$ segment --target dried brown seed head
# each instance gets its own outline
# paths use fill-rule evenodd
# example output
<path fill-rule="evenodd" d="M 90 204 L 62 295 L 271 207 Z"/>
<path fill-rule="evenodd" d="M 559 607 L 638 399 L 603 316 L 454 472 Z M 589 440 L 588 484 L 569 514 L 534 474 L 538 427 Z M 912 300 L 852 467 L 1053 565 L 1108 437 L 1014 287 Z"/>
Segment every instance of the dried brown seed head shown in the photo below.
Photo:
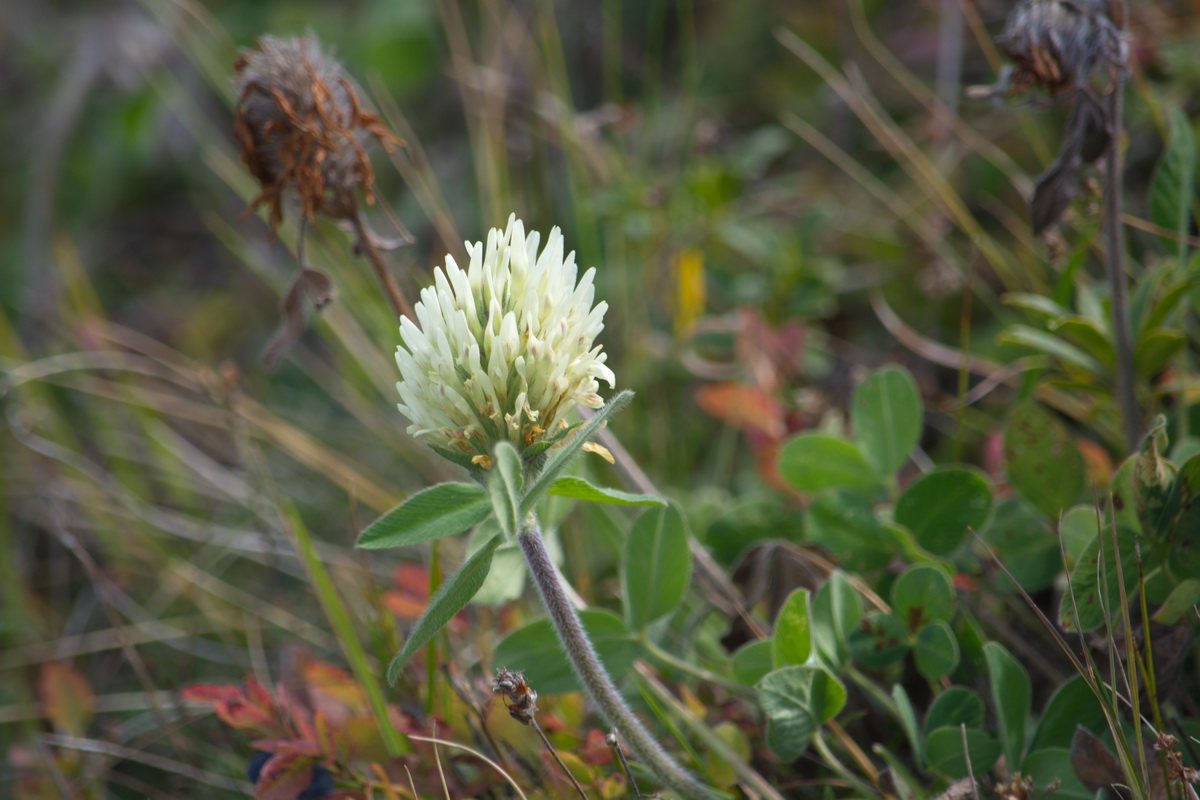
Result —
<path fill-rule="evenodd" d="M 1124 69 L 1127 58 L 1124 39 L 1119 28 L 1108 15 L 1107 4 L 1101 0 L 1022 0 L 1008 17 L 1005 32 L 997 39 L 1002 49 L 1018 65 L 1010 88 L 1017 92 L 1036 86 L 1056 94 L 1086 85 L 1093 72 L 1106 65 L 1111 70 Z"/>
<path fill-rule="evenodd" d="M 270 224 L 276 229 L 282 220 L 282 200 L 286 193 L 295 193 L 305 218 L 312 220 L 319 213 L 334 219 L 351 219 L 358 209 L 357 190 L 361 190 L 368 205 L 373 202 L 373 172 L 364 147 L 372 138 L 388 149 L 400 140 L 384 127 L 378 116 L 363 110 L 356 90 L 340 64 L 321 49 L 314 36 L 284 39 L 271 36 L 260 37 L 257 47 L 241 52 L 234 66 L 234 84 L 238 94 L 234 123 L 234 132 L 242 148 L 242 160 L 263 188 L 250 204 L 250 210 L 266 203 L 271 209 Z"/>

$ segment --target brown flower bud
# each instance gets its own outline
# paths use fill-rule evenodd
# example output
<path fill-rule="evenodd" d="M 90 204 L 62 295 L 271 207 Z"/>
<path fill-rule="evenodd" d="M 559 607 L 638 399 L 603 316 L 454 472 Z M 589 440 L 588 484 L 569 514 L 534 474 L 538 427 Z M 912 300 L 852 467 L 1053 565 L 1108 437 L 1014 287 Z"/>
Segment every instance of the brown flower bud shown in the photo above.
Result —
<path fill-rule="evenodd" d="M 400 140 L 384 127 L 378 116 L 362 109 L 356 90 L 340 64 L 324 51 L 312 36 L 284 39 L 265 35 L 258 40 L 258 47 L 242 52 L 234 65 L 234 84 L 238 94 L 233 130 L 242 147 L 242 160 L 263 188 L 250 203 L 249 211 L 265 204 L 271 208 L 270 225 L 276 229 L 281 221 L 283 196 L 294 193 L 306 218 L 311 221 L 319 213 L 334 219 L 351 219 L 358 209 L 357 189 L 361 189 L 367 204 L 373 203 L 373 172 L 364 147 L 372 138 L 388 149 Z"/>

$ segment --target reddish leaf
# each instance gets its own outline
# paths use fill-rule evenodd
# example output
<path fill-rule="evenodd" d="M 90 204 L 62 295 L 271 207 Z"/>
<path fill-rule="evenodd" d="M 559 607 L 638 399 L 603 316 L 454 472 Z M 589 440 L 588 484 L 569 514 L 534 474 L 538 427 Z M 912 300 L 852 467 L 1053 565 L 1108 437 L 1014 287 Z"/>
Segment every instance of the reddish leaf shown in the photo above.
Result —
<path fill-rule="evenodd" d="M 38 692 L 42 713 L 59 733 L 74 736 L 83 736 L 93 715 L 94 697 L 91 687 L 81 673 L 70 665 L 58 662 L 47 662 L 41 666 L 38 684 Z"/>
<path fill-rule="evenodd" d="M 302 666 L 302 674 L 315 710 L 327 714 L 331 722 L 336 723 L 350 716 L 360 716 L 368 713 L 368 704 L 361 688 L 348 672 L 334 665 L 311 659 Z"/>
<path fill-rule="evenodd" d="M 280 685 L 277 690 L 278 702 L 280 709 L 289 715 L 297 734 L 298 738 L 315 743 L 316 737 L 311 720 L 311 712 L 300 700 L 287 691 L 286 686 Z"/>
<path fill-rule="evenodd" d="M 584 742 L 577 750 L 578 755 L 585 763 L 596 766 L 606 764 L 613 760 L 614 754 L 612 749 L 606 742 L 606 735 L 598 729 L 592 729 L 588 733 Z"/>
<path fill-rule="evenodd" d="M 287 753 L 274 755 L 264 764 L 255 788 L 255 797 L 259 800 L 294 800 L 312 782 L 313 762 L 312 758 L 296 754 Z"/>
<path fill-rule="evenodd" d="M 271 696 L 268 690 L 259 683 L 253 674 L 247 674 L 245 683 L 246 687 L 245 693 L 248 701 L 263 710 L 269 710 L 273 708 L 274 704 Z"/>
<path fill-rule="evenodd" d="M 247 730 L 268 735 L 286 734 L 285 730 L 276 720 L 273 714 L 247 702 L 243 696 L 239 695 L 233 698 L 214 703 L 214 711 L 220 719 L 230 726 L 240 730 Z"/>
<path fill-rule="evenodd" d="M 220 701 L 226 701 L 240 695 L 240 691 L 235 687 L 227 685 L 205 684 L 196 684 L 185 688 L 180 692 L 183 699 L 192 702 L 208 704 L 213 704 Z"/>
<path fill-rule="evenodd" d="M 786 432 L 783 409 L 773 397 L 760 388 L 734 382 L 725 382 L 706 385 L 700 388 L 696 395 L 697 403 L 704 411 L 730 425 L 743 429 L 755 430 L 772 438 L 782 437 Z"/>
<path fill-rule="evenodd" d="M 320 749 L 315 743 L 302 739 L 280 738 L 269 738 L 267 739 L 258 739 L 251 742 L 251 747 L 256 750 L 277 754 L 296 754 L 315 758 L 321 755 Z"/>

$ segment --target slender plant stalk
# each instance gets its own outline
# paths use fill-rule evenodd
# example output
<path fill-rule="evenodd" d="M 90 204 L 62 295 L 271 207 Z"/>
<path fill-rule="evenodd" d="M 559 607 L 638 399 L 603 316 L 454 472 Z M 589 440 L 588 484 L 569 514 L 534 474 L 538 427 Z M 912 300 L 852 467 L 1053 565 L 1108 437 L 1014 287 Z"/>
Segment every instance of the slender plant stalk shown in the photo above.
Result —
<path fill-rule="evenodd" d="M 361 213 L 355 213 L 352 217 L 353 228 L 358 238 L 358 243 L 363 253 L 371 264 L 392 308 L 395 316 L 406 316 L 413 320 L 417 319 L 413 309 L 401 291 L 387 267 L 362 218 Z"/>
<path fill-rule="evenodd" d="M 1107 248 L 1106 267 L 1112 302 L 1113 328 L 1115 342 L 1117 394 L 1127 449 L 1131 452 L 1136 450 L 1141 428 L 1134 392 L 1131 343 L 1124 271 L 1124 244 L 1122 216 L 1122 191 L 1121 182 L 1122 162 L 1120 139 L 1123 123 L 1122 98 L 1125 76 L 1117 69 L 1109 97 L 1109 123 L 1111 130 L 1111 141 L 1106 157 L 1105 193 Z"/>
<path fill-rule="evenodd" d="M 517 537 L 546 610 L 567 655 L 590 699 L 599 707 L 609 723 L 617 729 L 634 754 L 661 780 L 688 800 L 715 800 L 715 796 L 669 756 L 625 702 L 603 667 L 591 642 L 584 631 L 576 609 L 569 599 L 542 540 L 541 532 L 535 516 L 529 515 Z"/>

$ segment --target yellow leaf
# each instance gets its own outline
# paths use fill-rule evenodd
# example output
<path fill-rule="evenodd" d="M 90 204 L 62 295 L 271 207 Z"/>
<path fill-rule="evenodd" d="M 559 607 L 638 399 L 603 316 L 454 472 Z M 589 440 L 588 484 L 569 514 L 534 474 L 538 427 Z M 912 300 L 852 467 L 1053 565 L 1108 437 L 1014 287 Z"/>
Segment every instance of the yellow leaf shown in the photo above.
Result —
<path fill-rule="evenodd" d="M 674 265 L 675 291 L 674 316 L 674 329 L 677 336 L 682 336 L 690 333 L 697 319 L 704 313 L 706 302 L 706 284 L 703 253 L 698 247 L 688 247 L 681 250 L 677 256 Z"/>
<path fill-rule="evenodd" d="M 38 683 L 38 693 L 43 714 L 59 733 L 74 736 L 83 736 L 93 715 L 94 696 L 92 689 L 82 674 L 72 666 L 59 662 L 47 662 L 41 666 Z"/>

